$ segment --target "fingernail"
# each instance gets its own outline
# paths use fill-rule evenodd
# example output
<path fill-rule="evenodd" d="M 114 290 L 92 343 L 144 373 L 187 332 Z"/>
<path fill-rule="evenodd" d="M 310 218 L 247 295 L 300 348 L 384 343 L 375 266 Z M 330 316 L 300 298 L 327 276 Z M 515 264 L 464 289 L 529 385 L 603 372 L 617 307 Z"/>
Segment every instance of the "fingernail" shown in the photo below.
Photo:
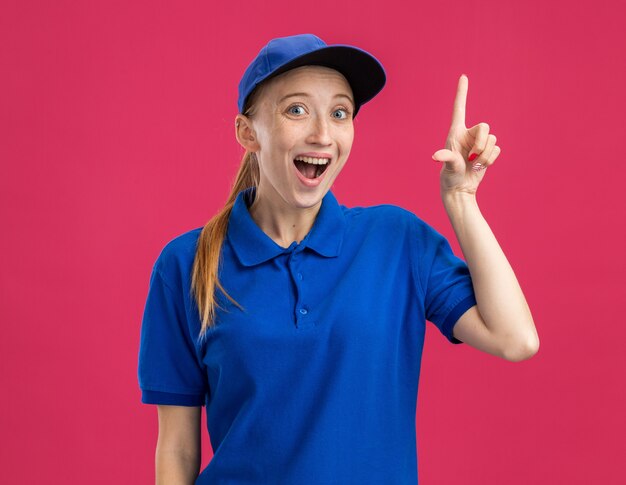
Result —
<path fill-rule="evenodd" d="M 469 157 L 469 161 L 473 161 L 477 156 L 477 154 L 476 153 L 472 153 Z"/>

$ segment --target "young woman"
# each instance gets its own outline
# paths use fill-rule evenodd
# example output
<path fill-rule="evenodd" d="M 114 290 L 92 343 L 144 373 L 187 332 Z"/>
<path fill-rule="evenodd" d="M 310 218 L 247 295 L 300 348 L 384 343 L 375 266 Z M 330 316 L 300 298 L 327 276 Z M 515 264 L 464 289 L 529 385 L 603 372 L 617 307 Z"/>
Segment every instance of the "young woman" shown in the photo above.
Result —
<path fill-rule="evenodd" d="M 516 362 L 537 353 L 539 342 L 530 311 L 514 274 L 476 203 L 476 188 L 500 152 L 486 122 L 465 129 L 466 76 L 460 78 L 446 147 L 432 156 L 441 163 L 441 196 L 467 262 L 454 255 L 446 239 L 412 212 L 391 204 L 349 208 L 339 204 L 330 188 L 347 162 L 355 135 L 353 121 L 360 108 L 383 88 L 387 77 L 381 63 L 372 55 L 354 46 L 328 45 L 315 35 L 305 34 L 272 39 L 249 65 L 240 81 L 235 133 L 246 151 L 226 206 L 205 225 L 178 236 L 166 244 L 154 265 L 142 323 L 138 373 L 143 402 L 158 405 L 159 429 L 156 458 L 157 483 L 238 484 L 417 484 L 415 419 L 417 393 L 426 320 L 433 322 L 451 343 L 466 343 L 480 350 Z M 201 406 L 206 406 L 208 430 L 215 456 L 199 475 Z"/>

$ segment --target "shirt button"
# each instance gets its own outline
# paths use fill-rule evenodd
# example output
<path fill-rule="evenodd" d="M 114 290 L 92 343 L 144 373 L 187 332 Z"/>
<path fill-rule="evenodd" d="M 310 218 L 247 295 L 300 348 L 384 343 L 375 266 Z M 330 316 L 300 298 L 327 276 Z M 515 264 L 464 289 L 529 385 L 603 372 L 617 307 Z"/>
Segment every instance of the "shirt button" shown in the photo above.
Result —
<path fill-rule="evenodd" d="M 300 313 L 304 315 L 308 313 L 307 309 L 303 308 L 302 307 L 299 311 Z"/>
<path fill-rule="evenodd" d="M 301 273 L 298 273 L 297 276 L 299 280 L 302 280 L 303 277 Z"/>

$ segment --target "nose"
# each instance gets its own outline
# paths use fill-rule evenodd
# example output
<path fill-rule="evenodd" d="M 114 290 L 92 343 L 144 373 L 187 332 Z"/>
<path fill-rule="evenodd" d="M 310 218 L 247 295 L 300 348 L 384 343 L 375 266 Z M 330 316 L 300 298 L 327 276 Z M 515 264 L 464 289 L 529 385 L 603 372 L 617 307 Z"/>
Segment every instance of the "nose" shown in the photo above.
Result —
<path fill-rule="evenodd" d="M 330 134 L 330 130 L 329 121 L 322 116 L 315 116 L 311 118 L 309 130 L 309 134 L 307 138 L 307 142 L 313 144 L 328 145 L 332 142 Z"/>

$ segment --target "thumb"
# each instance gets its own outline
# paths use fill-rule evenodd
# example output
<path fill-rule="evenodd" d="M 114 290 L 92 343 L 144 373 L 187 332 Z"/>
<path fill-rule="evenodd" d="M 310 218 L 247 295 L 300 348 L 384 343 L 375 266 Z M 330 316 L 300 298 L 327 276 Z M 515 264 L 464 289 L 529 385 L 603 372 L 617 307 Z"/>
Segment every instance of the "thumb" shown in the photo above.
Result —
<path fill-rule="evenodd" d="M 454 153 L 450 150 L 446 149 L 442 149 L 437 151 L 432 155 L 432 159 L 438 162 L 442 162 L 446 165 L 446 169 L 450 170 L 454 170 L 454 165 L 458 162 L 457 158 Z"/>

